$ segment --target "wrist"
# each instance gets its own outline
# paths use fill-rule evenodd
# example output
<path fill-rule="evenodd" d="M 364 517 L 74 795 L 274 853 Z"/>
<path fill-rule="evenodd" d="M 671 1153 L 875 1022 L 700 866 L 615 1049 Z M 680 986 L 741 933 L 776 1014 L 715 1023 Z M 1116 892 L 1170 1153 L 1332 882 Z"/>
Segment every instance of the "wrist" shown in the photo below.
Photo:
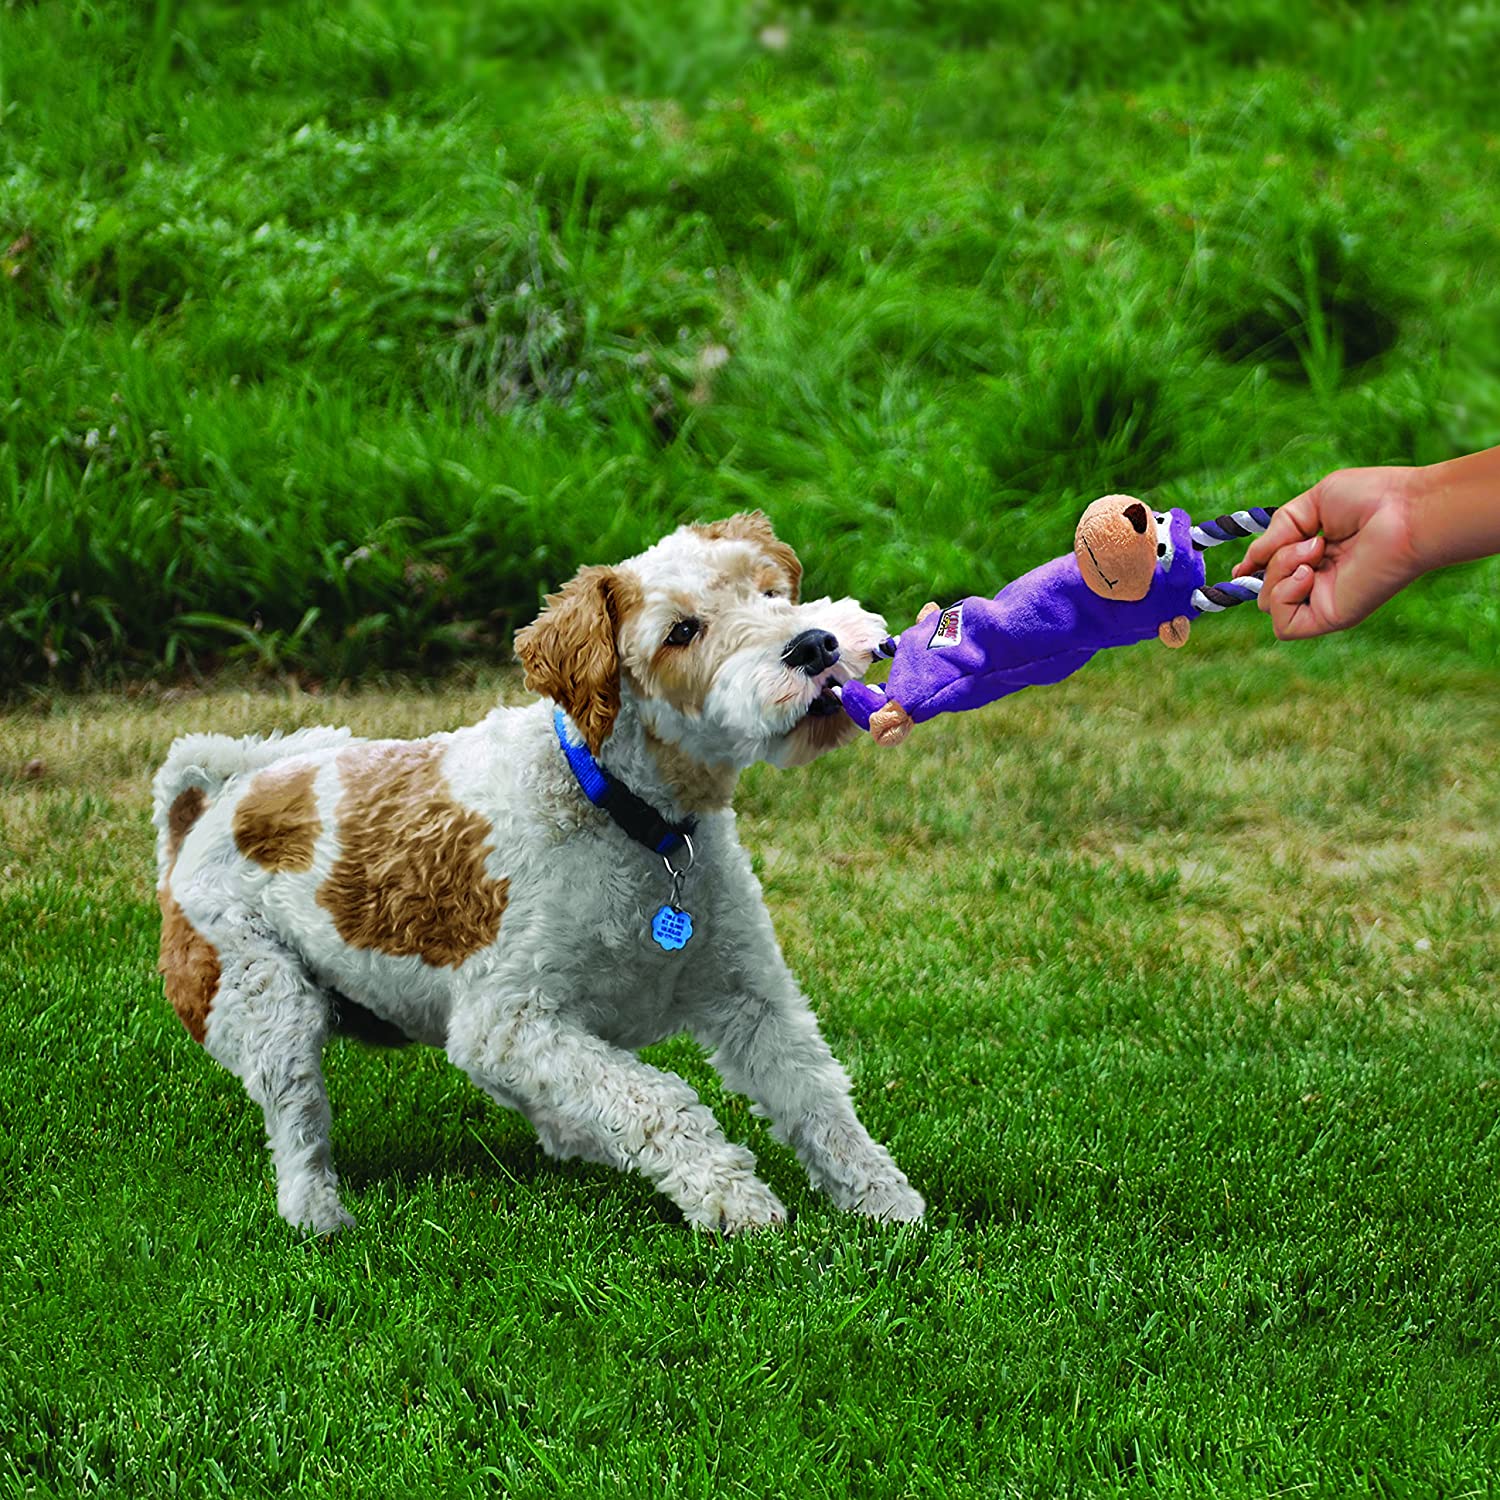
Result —
<path fill-rule="evenodd" d="M 1390 477 L 1383 508 L 1388 556 L 1396 571 L 1402 573 L 1402 587 L 1438 564 L 1434 557 L 1430 508 L 1443 480 L 1435 472 L 1441 465 L 1387 468 L 1383 472 Z"/>
<path fill-rule="evenodd" d="M 1408 534 L 1412 576 L 1416 577 L 1442 564 L 1438 557 L 1439 545 L 1432 522 L 1434 500 L 1442 494 L 1445 484 L 1444 463 L 1410 468 L 1401 499 Z"/>
<path fill-rule="evenodd" d="M 1500 449 L 1493 449 L 1410 470 L 1411 480 L 1406 505 L 1414 555 L 1420 572 L 1485 556 L 1500 547 Z"/>

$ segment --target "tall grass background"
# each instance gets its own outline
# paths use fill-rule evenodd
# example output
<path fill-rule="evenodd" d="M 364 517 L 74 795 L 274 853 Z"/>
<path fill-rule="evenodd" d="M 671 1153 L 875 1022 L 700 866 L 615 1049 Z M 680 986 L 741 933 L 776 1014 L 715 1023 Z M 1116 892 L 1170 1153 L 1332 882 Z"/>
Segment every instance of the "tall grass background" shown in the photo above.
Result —
<path fill-rule="evenodd" d="M 625 555 L 676 522 L 759 505 L 806 555 L 814 588 L 856 591 L 899 623 L 925 599 L 986 591 L 1069 544 L 1074 516 L 1093 495 L 1123 487 L 1203 513 L 1282 501 L 1344 463 L 1427 462 L 1500 440 L 1499 10 L 1494 4 L 1371 6 L 1244 0 L 1122 7 L 901 0 L 785 7 L 714 0 L 222 5 L 42 3 L 0 9 L 0 686 L 198 672 L 236 657 L 272 671 L 337 678 L 506 657 L 512 631 L 577 563 Z M 1413 588 L 1368 629 L 1441 641 L 1495 659 L 1500 573 L 1488 563 Z"/>

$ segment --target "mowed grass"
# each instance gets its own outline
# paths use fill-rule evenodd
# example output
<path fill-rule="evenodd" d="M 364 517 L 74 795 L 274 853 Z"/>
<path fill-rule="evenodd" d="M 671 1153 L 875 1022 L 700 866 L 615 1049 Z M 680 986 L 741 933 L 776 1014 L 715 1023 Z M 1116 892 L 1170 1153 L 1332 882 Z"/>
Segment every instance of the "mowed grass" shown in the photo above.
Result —
<path fill-rule="evenodd" d="M 113 5 L 50 1 L 0 6 L 0 683 L 182 676 L 232 657 L 321 679 L 505 657 L 512 631 L 577 563 L 627 554 L 677 520 L 761 505 L 797 546 L 821 546 L 826 579 L 903 616 L 928 599 L 988 590 L 1065 547 L 1084 503 L 1122 487 L 1206 513 L 1285 500 L 1339 464 L 1429 461 L 1500 441 L 1500 145 L 1493 108 L 1500 16 L 1494 4 L 1369 6 L 1265 0 L 1037 6 L 1018 0 L 797 5 L 675 0 Z M 1491 564 L 1398 603 L 1372 628 L 1496 651 L 1500 570 Z"/>
<path fill-rule="evenodd" d="M 988 590 L 1066 545 L 1083 503 L 1119 487 L 1205 513 L 1285 499 L 1337 464 L 1432 460 L 1499 441 L 1500 15 L 1492 4 L 1027 6 L 1013 0 L 779 7 L 722 0 L 136 6 L 0 5 L 0 694 L 0 1346 L 0 1485 L 17 1494 L 605 1494 L 1490 1493 L 1500 1461 L 1500 1060 L 1495 1043 L 1500 567 L 1462 569 L 1413 589 L 1350 638 L 1278 652 L 1259 616 L 1204 622 L 1186 653 L 1118 652 L 1066 685 L 929 727 L 894 755 L 864 745 L 800 773 L 747 776 L 741 812 L 787 952 L 855 1079 L 860 1111 L 930 1200 L 927 1226 L 886 1231 L 838 1215 L 687 1044 L 651 1050 L 696 1085 L 798 1217 L 788 1233 L 725 1244 L 694 1235 L 636 1179 L 544 1160 L 527 1125 L 487 1104 L 433 1052 L 330 1048 L 336 1153 L 359 1230 L 329 1245 L 301 1241 L 278 1221 L 257 1111 L 184 1034 L 159 993 L 146 785 L 174 733 L 349 721 L 367 733 L 420 733 L 472 719 L 518 685 L 485 666 L 577 563 L 622 557 L 675 522 L 758 504 L 805 555 L 815 591 L 856 591 L 898 623 L 926 599 Z M 471 684 L 351 692 L 343 679 L 457 663 Z M 250 686 L 177 689 L 227 661 Z M 129 696 L 55 697 L 87 681 L 132 684 Z"/>
<path fill-rule="evenodd" d="M 526 1123 L 488 1104 L 434 1052 L 329 1048 L 336 1154 L 359 1229 L 331 1243 L 303 1242 L 279 1220 L 257 1111 L 187 1037 L 159 993 L 146 782 L 174 733 L 338 722 L 403 735 L 466 722 L 520 689 L 508 677 L 455 688 L 327 694 L 237 691 L 39 700 L 0 719 L 0 1194 L 0 1482 L 14 1494 L 1006 1495 L 1085 1494 L 1490 1494 L 1500 1458 L 1500 1058 L 1496 1027 L 1496 861 L 1500 824 L 1500 677 L 1450 651 L 1349 637 L 1298 649 L 1269 646 L 1259 617 L 1205 624 L 1185 653 L 1117 652 L 1064 685 L 924 727 L 900 752 L 863 744 L 802 772 L 747 775 L 740 812 L 787 953 L 855 1080 L 858 1109 L 929 1198 L 926 1226 L 885 1230 L 844 1216 L 810 1192 L 795 1161 L 682 1041 L 649 1053 L 691 1079 L 797 1216 L 788 1232 L 730 1243 L 695 1235 L 636 1178 L 544 1160 Z"/>

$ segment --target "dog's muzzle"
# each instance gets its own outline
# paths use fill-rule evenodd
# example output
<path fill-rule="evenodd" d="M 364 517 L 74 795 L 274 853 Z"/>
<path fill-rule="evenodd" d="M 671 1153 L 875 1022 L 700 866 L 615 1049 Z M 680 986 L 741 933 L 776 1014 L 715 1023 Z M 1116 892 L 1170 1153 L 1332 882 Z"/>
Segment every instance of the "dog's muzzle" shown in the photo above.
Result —
<path fill-rule="evenodd" d="M 825 630 L 811 629 L 802 632 L 789 642 L 782 653 L 782 662 L 788 669 L 799 672 L 809 678 L 816 678 L 836 666 L 841 658 L 838 637 Z M 839 712 L 840 706 L 830 684 L 824 684 L 822 690 L 805 711 L 808 717 L 826 717 Z"/>
<path fill-rule="evenodd" d="M 828 631 L 809 629 L 793 638 L 783 650 L 782 661 L 788 668 L 799 671 L 809 677 L 815 677 L 837 664 L 839 657 L 839 643 L 837 637 Z"/>

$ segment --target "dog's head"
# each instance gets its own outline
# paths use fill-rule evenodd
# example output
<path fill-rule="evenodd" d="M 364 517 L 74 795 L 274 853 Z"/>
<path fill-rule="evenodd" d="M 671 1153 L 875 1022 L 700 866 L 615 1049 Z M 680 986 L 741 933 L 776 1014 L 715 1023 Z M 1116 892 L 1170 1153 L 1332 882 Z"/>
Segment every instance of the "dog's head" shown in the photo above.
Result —
<path fill-rule="evenodd" d="M 557 594 L 548 596 L 543 614 L 515 639 L 529 688 L 563 706 L 597 754 L 626 706 L 637 714 L 648 732 L 702 764 L 743 767 L 762 759 L 781 766 L 802 765 L 858 734 L 832 693 L 832 687 L 866 671 L 885 632 L 883 621 L 850 599 L 800 602 L 801 563 L 759 512 L 709 524 L 682 527 L 640 555 L 615 567 L 585 567 Z"/>

